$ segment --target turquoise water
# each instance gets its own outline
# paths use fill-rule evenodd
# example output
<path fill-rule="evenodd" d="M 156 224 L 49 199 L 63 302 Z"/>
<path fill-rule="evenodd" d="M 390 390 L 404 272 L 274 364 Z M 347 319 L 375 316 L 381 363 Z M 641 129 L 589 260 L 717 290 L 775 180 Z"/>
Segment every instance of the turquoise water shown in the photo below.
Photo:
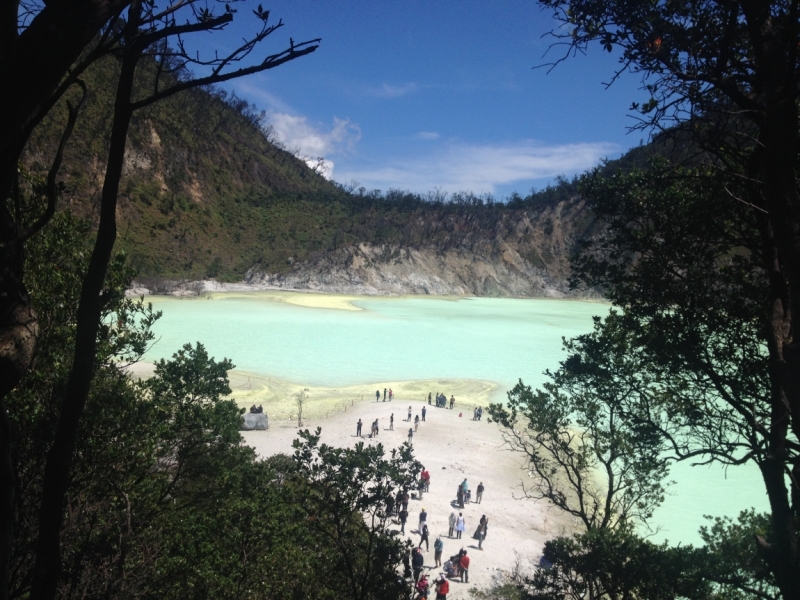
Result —
<path fill-rule="evenodd" d="M 460 378 L 488 380 L 499 383 L 501 399 L 521 376 L 526 383 L 537 384 L 543 380 L 542 373 L 546 368 L 554 368 L 562 357 L 561 336 L 574 336 L 591 330 L 593 315 L 603 315 L 608 309 L 601 303 L 548 300 L 489 299 L 483 298 L 452 300 L 419 298 L 365 299 L 354 302 L 362 311 L 308 308 L 254 296 L 188 300 L 154 299 L 154 306 L 165 313 L 154 329 L 161 338 L 146 359 L 167 358 L 184 342 L 202 341 L 213 356 L 231 358 L 238 368 L 298 383 L 335 386 L 397 380 Z"/>
<path fill-rule="evenodd" d="M 160 339 L 146 356 L 146 361 L 167 358 L 185 342 L 201 341 L 215 358 L 229 357 L 238 368 L 276 378 L 313 385 L 340 386 L 386 381 L 426 379 L 477 379 L 497 382 L 499 387 L 494 400 L 499 402 L 520 377 L 531 386 L 544 382 L 543 370 L 556 368 L 565 355 L 560 340 L 591 331 L 593 315 L 604 315 L 609 307 L 601 303 L 542 299 L 516 299 L 362 298 L 353 303 L 363 311 L 299 307 L 255 294 L 184 300 L 152 298 L 154 306 L 165 314 L 154 328 Z M 767 501 L 757 468 L 690 467 L 684 464 L 674 467 L 671 478 L 677 481 L 664 505 L 658 510 L 651 524 L 662 529 L 652 539 L 699 544 L 697 532 L 705 514 L 734 516 L 752 506 L 767 511 Z"/>

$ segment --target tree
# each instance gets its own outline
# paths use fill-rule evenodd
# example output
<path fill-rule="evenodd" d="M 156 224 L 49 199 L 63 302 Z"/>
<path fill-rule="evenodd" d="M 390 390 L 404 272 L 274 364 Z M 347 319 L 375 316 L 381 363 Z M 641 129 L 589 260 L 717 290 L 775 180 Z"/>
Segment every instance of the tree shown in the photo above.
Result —
<path fill-rule="evenodd" d="M 750 209 L 759 239 L 761 292 L 749 298 L 761 300 L 760 311 L 766 315 L 756 337 L 768 350 L 761 366 L 768 384 L 760 401 L 766 421 L 758 421 L 759 463 L 770 500 L 774 536 L 771 542 L 759 540 L 785 598 L 800 599 L 800 552 L 796 529 L 800 499 L 796 484 L 800 471 L 795 449 L 800 433 L 800 354 L 797 343 L 800 315 L 791 301 L 800 297 L 800 199 L 797 186 L 798 144 L 798 45 L 800 29 L 797 0 L 682 0 L 664 3 L 644 3 L 633 0 L 611 2 L 604 0 L 540 0 L 564 26 L 553 33 L 568 46 L 567 56 L 597 40 L 606 50 L 621 50 L 621 69 L 642 73 L 649 101 L 632 107 L 642 112 L 641 127 L 677 125 L 681 135 L 705 153 L 704 161 L 725 179 L 722 187 L 727 201 L 717 216 L 722 218 L 744 206 Z M 791 474 L 791 494 L 784 481 L 788 470 Z"/>
<path fill-rule="evenodd" d="M 735 523 L 731 518 L 717 518 L 711 527 L 701 527 L 701 535 L 706 546 L 698 548 L 687 546 L 668 547 L 666 543 L 654 544 L 628 530 L 598 529 L 568 537 L 560 537 L 545 543 L 542 560 L 534 575 L 522 584 L 522 597 L 531 600 L 646 598 L 685 598 L 701 600 L 709 598 L 777 600 L 781 595 L 765 562 L 756 552 L 751 537 L 769 528 L 769 517 L 746 510 Z"/>
<path fill-rule="evenodd" d="M 507 445 L 526 456 L 531 482 L 523 486 L 525 496 L 537 500 L 546 499 L 581 522 L 586 531 L 601 529 L 622 530 L 644 525 L 664 496 L 663 481 L 668 473 L 667 459 L 663 455 L 666 446 L 651 426 L 643 427 L 626 416 L 650 402 L 650 396 L 665 393 L 645 367 L 646 359 L 635 351 L 626 331 L 613 312 L 604 322 L 597 319 L 594 332 L 566 342 L 565 347 L 571 354 L 556 373 L 546 372 L 551 380 L 535 391 L 520 381 L 508 394 L 508 405 L 492 404 L 489 408 L 490 417 L 500 423 Z"/>
<path fill-rule="evenodd" d="M 629 530 L 597 529 L 570 537 L 561 537 L 545 542 L 542 565 L 526 583 L 524 596 L 525 600 L 583 600 L 651 598 L 694 598 L 698 600 L 710 597 L 712 588 L 707 580 L 704 561 L 705 555 L 690 546 L 673 548 L 648 542 Z"/>
<path fill-rule="evenodd" d="M 330 570 L 330 581 L 336 581 L 342 597 L 360 600 L 405 597 L 409 591 L 402 580 L 398 580 L 397 569 L 403 556 L 409 549 L 409 545 L 400 541 L 396 531 L 388 529 L 393 517 L 394 499 L 400 489 L 410 488 L 423 468 L 414 458 L 409 443 L 393 450 L 387 460 L 381 443 L 374 446 L 359 442 L 352 448 L 335 448 L 319 443 L 320 429 L 315 432 L 299 431 L 300 439 L 294 441 L 294 457 L 301 483 L 297 500 L 306 514 L 310 526 L 336 553 L 334 563 L 318 566 Z"/>
<path fill-rule="evenodd" d="M 95 245 L 82 288 L 71 375 L 63 399 L 56 434 L 46 462 L 33 598 L 52 598 L 60 569 L 59 536 L 65 495 L 79 425 L 95 369 L 95 352 L 102 308 L 107 299 L 104 290 L 106 272 L 116 236 L 116 207 L 129 123 L 134 111 L 186 89 L 223 81 L 270 69 L 316 50 L 319 40 L 301 42 L 250 65 L 241 66 L 259 44 L 283 25 L 281 21 L 269 24 L 269 11 L 254 10 L 259 30 L 226 56 L 205 59 L 186 48 L 186 37 L 193 33 L 219 30 L 232 21 L 235 12 L 227 2 L 221 14 L 192 2 L 162 5 L 134 0 L 123 14 L 124 5 L 98 24 L 96 29 L 105 26 L 91 49 L 79 48 L 85 54 L 55 90 L 39 96 L 48 109 L 79 80 L 81 72 L 101 56 L 114 55 L 121 61 L 106 171 L 100 205 L 100 219 Z M 33 358 L 36 321 L 23 282 L 23 272 L 19 258 L 24 242 L 44 226 L 54 212 L 56 194 L 53 185 L 48 186 L 47 207 L 42 217 L 28 225 L 20 209 L 20 194 L 12 192 L 10 200 L 17 210 L 9 210 L 5 190 L 15 187 L 0 180 L 3 196 L 3 245 L 2 300 L 0 329 L 8 341 L 0 364 L 4 370 L 5 390 L 0 389 L 0 399 L 14 386 Z M 4 406 L 0 406 L 0 450 L 4 451 L 2 462 L 3 501 L 0 519 L 0 586 L 5 594 L 9 552 L 11 546 L 15 485 L 10 456 L 10 433 Z M 135 74 L 151 65 L 151 92 L 142 97 L 133 97 Z M 8 147 L 15 161 L 30 131 L 25 128 L 43 115 L 29 115 L 22 131 Z M 28 40 L 50 13 L 43 8 L 18 40 Z M 0 58 L 0 78 L 5 74 L 2 68 L 16 69 L 14 46 Z M 63 145 L 69 135 L 76 111 L 71 110 L 71 117 L 51 174 L 54 179 Z M 195 79 L 187 76 L 187 68 L 194 65 L 209 70 L 205 76 Z M 177 50 L 168 45 L 175 39 Z"/>
<path fill-rule="evenodd" d="M 585 176 L 582 187 L 598 217 L 608 225 L 604 234 L 587 246 L 576 266 L 576 278 L 585 283 L 602 285 L 615 305 L 624 307 L 619 324 L 635 342 L 633 351 L 647 357 L 646 369 L 663 384 L 668 393 L 651 397 L 648 403 L 629 412 L 626 418 L 664 440 L 669 458 L 704 464 L 712 461 L 734 466 L 754 461 L 760 469 L 771 497 L 797 498 L 797 483 L 789 478 L 773 479 L 775 421 L 771 395 L 769 332 L 771 325 L 764 306 L 769 296 L 768 272 L 763 268 L 770 251 L 759 231 L 760 216 L 743 203 L 729 204 L 729 192 L 738 188 L 709 168 L 680 170 L 659 162 L 648 172 L 634 171 L 605 179 L 596 174 Z M 788 555 L 776 556 L 771 550 L 791 542 L 796 533 L 796 521 L 773 514 L 770 530 L 753 535 L 785 598 L 790 595 L 795 572 L 780 574 Z M 798 442 L 791 428 L 781 432 L 787 445 L 782 472 L 791 473 L 797 461 Z"/>
<path fill-rule="evenodd" d="M 298 428 L 303 427 L 302 417 L 303 419 L 303 411 L 307 398 L 305 391 L 301 391 L 295 394 L 295 404 L 297 408 L 297 422 Z"/>

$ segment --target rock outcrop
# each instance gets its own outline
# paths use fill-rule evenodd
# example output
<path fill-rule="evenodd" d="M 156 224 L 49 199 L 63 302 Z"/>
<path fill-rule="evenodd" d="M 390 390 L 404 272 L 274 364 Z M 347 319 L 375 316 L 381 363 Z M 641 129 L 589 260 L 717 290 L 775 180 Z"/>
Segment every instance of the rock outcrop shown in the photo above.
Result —
<path fill-rule="evenodd" d="M 246 413 L 242 415 L 242 422 L 239 429 L 245 431 L 258 430 L 268 430 L 269 424 L 267 414 L 263 413 Z"/>
<path fill-rule="evenodd" d="M 252 286 L 272 289 L 305 290 L 332 293 L 378 295 L 424 294 L 435 295 L 466 295 L 500 297 L 571 297 L 592 295 L 569 290 L 570 257 L 578 240 L 592 234 L 594 224 L 582 200 L 572 199 L 538 211 L 506 211 L 493 223 L 482 222 L 479 226 L 453 218 L 442 226 L 447 228 L 445 236 L 438 230 L 436 240 L 415 245 L 358 243 L 319 253 L 304 261 L 295 262 L 288 273 L 263 272 L 257 265 L 246 273 L 245 281 Z"/>

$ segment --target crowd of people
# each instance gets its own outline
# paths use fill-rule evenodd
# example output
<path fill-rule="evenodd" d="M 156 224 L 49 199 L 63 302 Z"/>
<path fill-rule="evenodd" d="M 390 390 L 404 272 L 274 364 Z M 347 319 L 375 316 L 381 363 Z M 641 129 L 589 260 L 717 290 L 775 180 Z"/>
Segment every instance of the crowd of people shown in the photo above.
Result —
<path fill-rule="evenodd" d="M 427 599 L 431 588 L 435 589 L 437 600 L 445 600 L 449 591 L 449 580 L 454 579 L 468 584 L 469 578 L 470 557 L 464 547 L 446 561 L 442 562 L 444 547 L 443 535 L 437 535 L 433 542 L 434 564 L 426 570 L 442 569 L 439 575 L 430 580 L 426 572 L 424 553 L 430 552 L 431 532 L 428 522 L 428 512 L 424 507 L 420 510 L 417 529 L 409 532 L 419 534 L 419 541 L 405 561 L 408 578 L 413 577 L 413 585 L 418 597 Z M 461 539 L 467 528 L 467 520 L 463 510 L 471 504 L 481 503 L 484 490 L 483 482 L 479 483 L 473 495 L 466 478 L 457 487 L 455 500 L 452 505 L 458 507 L 459 513 L 450 513 L 447 539 Z M 401 535 L 405 535 L 409 516 L 409 502 L 412 496 L 421 501 L 430 488 L 431 475 L 428 469 L 423 468 L 417 481 L 410 488 L 399 491 L 395 499 L 394 513 L 400 528 Z M 405 420 L 408 424 L 408 442 L 412 445 L 414 436 L 419 432 L 420 423 L 425 423 L 428 411 L 425 405 L 415 416 L 413 406 L 409 406 Z M 428 405 L 453 409 L 456 401 L 453 395 L 448 399 L 444 393 L 428 394 Z M 488 528 L 489 518 L 483 514 L 472 537 L 477 541 L 477 549 L 482 551 Z M 395 398 L 391 388 L 384 388 L 383 393 L 376 389 L 376 401 L 391 401 Z M 379 435 L 379 420 L 375 419 L 371 426 L 370 437 Z M 473 421 L 480 421 L 483 413 L 482 407 L 476 407 L 473 412 Z M 362 422 L 360 418 L 356 425 L 356 436 L 362 437 Z M 389 430 L 394 431 L 394 412 L 389 416 Z"/>
<path fill-rule="evenodd" d="M 441 568 L 440 574 L 431 582 L 425 572 L 425 562 L 424 553 L 430 552 L 430 540 L 431 532 L 428 523 L 428 512 L 424 506 L 419 513 L 417 531 L 420 537 L 411 554 L 409 577 L 413 577 L 414 588 L 417 593 L 416 599 L 427 599 L 432 585 L 435 587 L 437 600 L 445 600 L 449 589 L 449 580 L 456 579 L 464 583 L 469 583 L 470 558 L 466 549 L 462 546 L 457 554 L 452 556 L 443 563 L 442 558 L 444 547 L 442 536 L 437 535 L 433 544 L 434 564 L 428 571 Z M 482 481 L 477 487 L 474 502 L 467 478 L 458 485 L 456 503 L 461 509 L 471 503 L 480 503 L 485 489 Z M 396 513 L 400 526 L 400 533 L 404 535 L 408 518 L 409 490 L 401 490 L 397 496 L 395 506 Z M 448 538 L 461 539 L 467 527 L 466 519 L 463 509 L 456 516 L 455 511 L 450 512 Z M 484 514 L 480 519 L 472 538 L 477 541 L 477 549 L 482 551 L 484 541 L 488 531 L 489 518 Z M 431 477 L 427 468 L 423 467 L 417 486 L 419 500 L 430 489 Z"/>

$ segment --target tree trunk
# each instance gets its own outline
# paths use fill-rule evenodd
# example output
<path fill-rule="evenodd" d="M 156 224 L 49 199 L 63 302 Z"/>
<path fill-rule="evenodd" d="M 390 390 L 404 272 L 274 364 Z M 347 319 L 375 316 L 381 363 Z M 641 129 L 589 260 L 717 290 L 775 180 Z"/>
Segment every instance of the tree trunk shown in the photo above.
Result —
<path fill-rule="evenodd" d="M 31 365 L 38 333 L 37 318 L 23 281 L 22 249 L 13 244 L 19 233 L 19 223 L 9 207 L 9 201 L 16 183 L 19 158 L 31 131 L 44 115 L 44 110 L 68 69 L 77 59 L 86 46 L 110 18 L 129 4 L 131 0 L 49 0 L 22 35 L 17 34 L 18 2 L 2 2 L 0 13 L 0 98 L 0 600 L 6 600 L 8 596 L 10 554 L 13 546 L 16 496 L 16 480 L 11 453 L 11 429 L 5 398 L 18 384 Z"/>
<path fill-rule="evenodd" d="M 107 269 L 116 237 L 116 213 L 119 185 L 122 174 L 125 147 L 132 111 L 130 100 L 138 55 L 134 52 L 124 57 L 117 89 L 108 160 L 101 200 L 100 218 L 96 240 L 88 270 L 83 282 L 77 317 L 76 341 L 72 368 L 61 407 L 58 428 L 46 461 L 39 521 L 39 532 L 31 600 L 50 600 L 54 598 L 61 570 L 60 538 L 65 500 L 79 426 L 94 373 L 97 338 L 104 301 L 102 291 Z"/>

